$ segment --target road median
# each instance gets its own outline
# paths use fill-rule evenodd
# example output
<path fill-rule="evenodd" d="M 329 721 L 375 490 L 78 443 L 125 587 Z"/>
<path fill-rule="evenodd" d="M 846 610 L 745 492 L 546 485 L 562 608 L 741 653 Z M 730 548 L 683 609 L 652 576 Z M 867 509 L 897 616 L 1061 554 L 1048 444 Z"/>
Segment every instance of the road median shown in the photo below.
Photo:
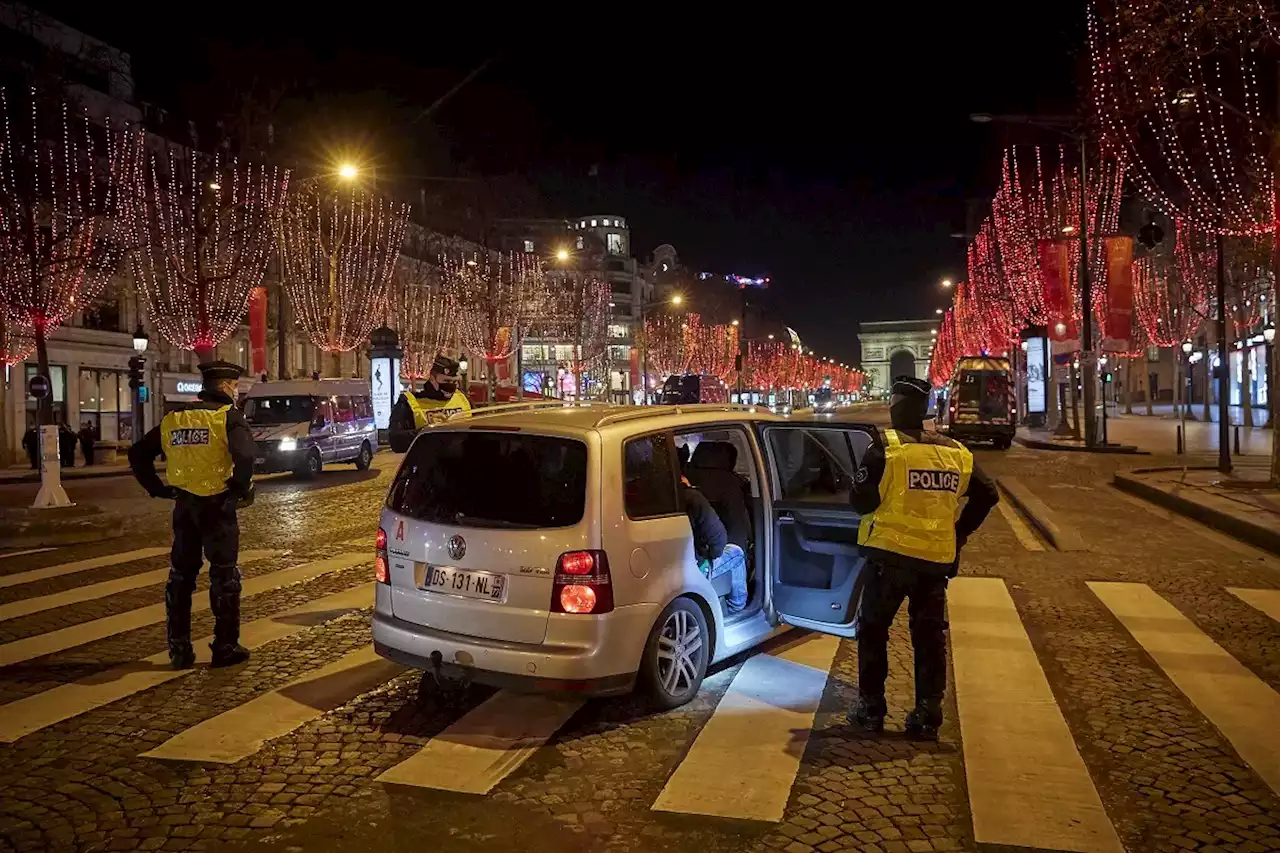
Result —
<path fill-rule="evenodd" d="M 996 480 L 1000 488 L 1009 499 L 1040 533 L 1056 550 L 1065 552 L 1078 551 L 1087 551 L 1088 547 L 1078 533 L 1060 521 L 1052 510 L 1015 477 L 1001 477 Z"/>

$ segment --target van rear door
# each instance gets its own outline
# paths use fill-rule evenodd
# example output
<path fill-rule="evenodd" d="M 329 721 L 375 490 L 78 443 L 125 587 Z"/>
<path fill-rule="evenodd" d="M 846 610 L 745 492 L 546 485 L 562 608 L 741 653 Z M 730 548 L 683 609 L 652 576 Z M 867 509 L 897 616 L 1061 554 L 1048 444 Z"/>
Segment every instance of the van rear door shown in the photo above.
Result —
<path fill-rule="evenodd" d="M 393 615 L 398 619 L 452 633 L 516 643 L 539 644 L 545 639 L 556 565 L 561 554 L 598 548 L 598 535 L 590 521 L 599 512 L 587 483 L 599 481 L 598 463 L 582 438 L 528 434 L 513 428 L 509 430 L 426 430 L 415 440 L 390 489 L 381 525 L 387 533 Z"/>

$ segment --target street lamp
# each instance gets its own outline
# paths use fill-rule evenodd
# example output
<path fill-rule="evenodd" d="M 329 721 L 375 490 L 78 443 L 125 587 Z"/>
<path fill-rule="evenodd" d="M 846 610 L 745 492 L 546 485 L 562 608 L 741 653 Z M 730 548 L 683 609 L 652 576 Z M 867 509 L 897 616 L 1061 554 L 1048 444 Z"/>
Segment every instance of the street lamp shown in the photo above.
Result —
<path fill-rule="evenodd" d="M 1265 343 L 1265 369 L 1267 404 L 1268 413 L 1266 423 L 1266 427 L 1274 427 L 1276 406 L 1274 400 L 1273 382 L 1274 342 L 1276 335 L 1276 329 L 1274 323 L 1269 323 L 1262 332 Z"/>
<path fill-rule="evenodd" d="M 950 289 L 953 285 L 952 280 L 948 278 L 944 278 L 941 282 L 941 286 L 945 289 Z"/>
<path fill-rule="evenodd" d="M 359 172 L 358 168 L 353 163 L 343 163 L 339 166 L 338 173 L 339 177 L 345 180 L 353 180 L 358 176 Z"/>
<path fill-rule="evenodd" d="M 568 260 L 570 256 L 570 252 L 566 249 L 562 248 L 556 252 L 556 257 L 558 261 L 564 262 Z"/>
<path fill-rule="evenodd" d="M 132 342 L 135 352 L 141 355 L 147 350 L 149 342 L 149 337 L 139 323 L 134 333 Z"/>
<path fill-rule="evenodd" d="M 733 327 L 737 327 L 740 325 L 740 321 L 738 319 L 734 319 L 730 322 Z"/>
<path fill-rule="evenodd" d="M 647 361 L 648 349 L 647 334 L 645 334 L 645 313 L 648 308 L 658 307 L 665 304 L 680 306 L 684 301 L 682 295 L 677 293 L 672 295 L 668 300 L 657 300 L 647 303 L 643 301 L 638 302 L 639 314 L 639 325 L 641 333 L 641 356 L 642 390 L 644 405 L 648 405 L 648 380 Z"/>

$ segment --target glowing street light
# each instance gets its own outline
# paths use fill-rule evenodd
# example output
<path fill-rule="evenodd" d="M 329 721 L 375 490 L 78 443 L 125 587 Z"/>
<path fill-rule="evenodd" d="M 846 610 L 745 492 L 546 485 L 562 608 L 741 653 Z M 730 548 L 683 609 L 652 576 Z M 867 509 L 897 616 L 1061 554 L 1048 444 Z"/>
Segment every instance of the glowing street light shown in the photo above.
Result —
<path fill-rule="evenodd" d="M 343 163 L 339 166 L 338 173 L 339 177 L 345 180 L 353 180 L 358 176 L 359 172 L 358 168 L 353 163 Z"/>
<path fill-rule="evenodd" d="M 952 280 L 948 278 L 941 280 L 941 286 L 946 289 L 952 288 L 953 284 Z"/>
<path fill-rule="evenodd" d="M 568 260 L 570 255 L 568 249 L 560 248 L 556 253 L 556 257 L 559 261 L 563 262 Z"/>
<path fill-rule="evenodd" d="M 682 295 L 676 294 L 670 300 L 672 304 L 677 305 L 681 305 L 683 300 Z"/>
<path fill-rule="evenodd" d="M 944 313 L 944 309 L 940 308 L 936 308 L 934 313 L 940 315 Z"/>
<path fill-rule="evenodd" d="M 739 326 L 740 322 L 738 319 L 734 319 L 733 321 L 732 319 L 731 325 L 735 327 Z"/>

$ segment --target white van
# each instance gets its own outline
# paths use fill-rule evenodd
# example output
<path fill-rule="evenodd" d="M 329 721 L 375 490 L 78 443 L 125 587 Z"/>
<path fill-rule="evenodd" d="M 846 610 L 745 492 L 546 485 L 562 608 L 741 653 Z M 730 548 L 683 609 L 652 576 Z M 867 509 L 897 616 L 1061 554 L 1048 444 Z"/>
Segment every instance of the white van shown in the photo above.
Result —
<path fill-rule="evenodd" d="M 856 539 L 860 519 L 849 500 L 859 458 L 878 437 L 875 427 L 833 422 L 791 422 L 750 406 L 706 405 L 632 407 L 525 404 L 469 412 L 423 430 L 413 442 L 388 493 L 377 536 L 375 607 L 372 632 L 376 652 L 387 658 L 445 676 L 525 689 L 607 696 L 640 687 L 661 707 L 672 708 L 693 698 L 710 664 L 757 645 L 789 625 L 852 638 L 864 560 Z M 699 569 L 679 483 L 683 448 L 693 448 L 689 464 L 741 482 L 738 498 L 747 524 L 748 604 L 744 612 L 728 613 L 729 575 L 710 581 Z"/>
<path fill-rule="evenodd" d="M 303 478 L 315 477 L 326 464 L 352 463 L 362 471 L 370 466 L 378 442 L 372 407 L 370 383 L 366 380 L 330 379 L 257 382 L 245 398 L 243 408 L 258 449 L 254 470 L 260 473 L 291 471 Z"/>

